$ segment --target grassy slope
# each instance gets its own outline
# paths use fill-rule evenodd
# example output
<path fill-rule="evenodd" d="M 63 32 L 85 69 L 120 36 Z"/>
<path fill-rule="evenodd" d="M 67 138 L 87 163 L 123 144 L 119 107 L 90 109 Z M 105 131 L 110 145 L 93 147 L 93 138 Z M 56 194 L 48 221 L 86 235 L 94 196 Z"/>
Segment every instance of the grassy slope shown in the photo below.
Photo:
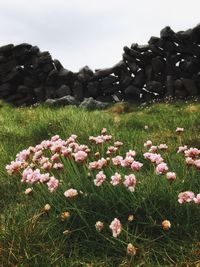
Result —
<path fill-rule="evenodd" d="M 199 240 L 200 232 L 199 228 L 200 212 L 198 207 L 192 207 L 180 206 L 177 202 L 177 192 L 190 189 L 200 193 L 200 184 L 197 180 L 197 173 L 188 172 L 186 177 L 182 162 L 178 161 L 174 153 L 179 145 L 179 141 L 174 134 L 176 127 L 184 127 L 185 131 L 181 142 L 190 146 L 200 147 L 200 104 L 179 102 L 175 104 L 156 104 L 147 108 L 127 107 L 123 113 L 124 107 L 117 106 L 107 111 L 95 111 L 91 112 L 69 107 L 56 109 L 51 109 L 44 107 L 14 109 L 4 105 L 0 110 L 0 166 L 1 184 L 0 188 L 1 218 L 2 226 L 0 244 L 0 256 L 2 260 L 2 266 L 116 266 L 194 266 L 198 264 L 200 256 Z M 154 144 L 167 143 L 170 147 L 167 157 L 171 169 L 177 172 L 179 180 L 172 189 L 164 180 L 158 183 L 155 177 L 150 176 L 148 167 L 141 175 L 147 179 L 141 184 L 140 191 L 131 200 L 137 204 L 131 205 L 129 196 L 126 192 L 119 193 L 124 199 L 117 204 L 122 205 L 116 213 L 124 219 L 130 213 L 134 213 L 136 220 L 129 230 L 131 240 L 139 249 L 138 255 L 133 259 L 127 258 L 125 252 L 126 244 L 111 238 L 107 240 L 102 236 L 94 237 L 94 231 L 87 232 L 81 229 L 84 225 L 77 225 L 77 233 L 69 237 L 63 236 L 62 232 L 66 227 L 58 223 L 58 212 L 52 213 L 51 217 L 37 218 L 37 215 L 46 201 L 51 201 L 47 196 L 29 200 L 23 193 L 24 188 L 17 179 L 8 176 L 5 171 L 5 165 L 9 163 L 19 151 L 31 145 L 35 145 L 45 139 L 49 138 L 53 135 L 58 134 L 64 139 L 73 133 L 78 135 L 80 143 L 87 143 L 88 135 L 97 135 L 104 126 L 114 137 L 124 142 L 124 152 L 128 149 L 135 149 L 139 154 L 138 160 L 142 160 L 143 142 L 151 138 Z M 97 204 L 97 198 L 89 200 L 93 210 L 99 205 L 99 214 L 101 210 L 109 217 L 108 223 L 116 215 L 109 212 L 113 200 L 117 202 L 119 197 L 114 195 L 112 199 L 108 199 L 101 204 Z M 174 224 L 170 232 L 163 232 L 158 225 L 162 220 L 167 218 Z M 144 130 L 145 125 L 149 125 L 149 131 Z M 52 205 L 57 199 L 52 198 Z M 91 217 L 91 223 L 90 228 L 94 223 Z M 58 211 L 63 209 L 62 203 Z M 182 178 L 187 182 L 181 183 Z M 123 206 L 127 207 L 126 211 Z"/>

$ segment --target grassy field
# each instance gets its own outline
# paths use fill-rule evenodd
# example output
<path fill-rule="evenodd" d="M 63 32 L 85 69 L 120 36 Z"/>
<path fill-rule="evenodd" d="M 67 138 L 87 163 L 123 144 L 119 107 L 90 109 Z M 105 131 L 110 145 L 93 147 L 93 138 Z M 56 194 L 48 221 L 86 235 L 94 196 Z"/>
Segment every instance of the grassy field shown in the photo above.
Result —
<path fill-rule="evenodd" d="M 199 170 L 186 166 L 183 154 L 177 154 L 177 149 L 181 145 L 200 148 L 200 104 L 190 102 L 186 103 L 182 101 L 170 104 L 157 104 L 147 107 L 138 107 L 118 104 L 105 111 L 87 111 L 72 107 L 67 107 L 51 109 L 47 107 L 15 108 L 2 104 L 0 108 L 0 245 L 0 267 L 15 266 L 19 267 L 40 266 L 108 267 L 152 266 L 200 266 L 200 206 L 193 203 L 187 203 L 180 205 L 178 201 L 178 194 L 183 191 L 191 190 L 196 194 L 200 193 Z M 92 171 L 89 177 L 86 166 L 68 161 L 64 161 L 64 170 L 54 172 L 55 177 L 63 181 L 61 188 L 51 194 L 44 185 L 39 184 L 31 186 L 20 182 L 20 175 L 9 176 L 4 167 L 13 160 L 18 152 L 30 146 L 34 146 L 48 139 L 57 134 L 65 140 L 72 134 L 77 134 L 79 143 L 91 146 L 88 140 L 88 136 L 97 136 L 105 126 L 114 139 L 110 143 L 118 140 L 125 143 L 118 153 L 123 156 L 130 148 L 137 152 L 136 159 L 144 164 L 141 170 L 135 174 L 137 181 L 135 192 L 131 192 L 121 185 L 114 187 L 108 182 L 99 187 L 95 186 L 93 180 L 96 173 Z M 143 145 L 146 140 L 151 140 L 155 146 L 165 142 L 169 148 L 165 151 L 160 151 L 170 170 L 176 173 L 177 179 L 171 183 L 163 176 L 159 176 L 155 174 L 154 166 L 144 159 L 143 155 L 147 150 Z M 115 217 L 121 220 L 123 232 L 117 237 L 113 237 L 109 225 Z M 63 192 L 71 186 L 81 192 L 73 201 L 64 197 Z M 127 175 L 127 170 L 117 168 L 110 165 L 104 170 L 108 178 L 117 171 Z M 106 146 L 92 146 L 92 152 L 99 152 L 105 157 Z M 127 243 L 133 244 L 136 248 L 136 255 L 127 255 Z M 169 220 L 172 227 L 168 230 L 164 230 L 161 225 L 163 220 Z M 95 226 L 96 221 L 103 221 L 104 229 L 100 232 L 96 231 Z M 71 216 L 63 221 L 60 215 L 67 210 Z M 27 196 L 24 192 L 27 187 L 33 187 L 33 194 Z M 177 126 L 185 129 L 181 136 L 175 133 Z M 48 203 L 51 207 L 49 212 L 44 212 L 44 206 Z M 129 215 L 134 215 L 133 221 L 128 220 Z M 91 155 L 89 161 L 94 161 Z"/>

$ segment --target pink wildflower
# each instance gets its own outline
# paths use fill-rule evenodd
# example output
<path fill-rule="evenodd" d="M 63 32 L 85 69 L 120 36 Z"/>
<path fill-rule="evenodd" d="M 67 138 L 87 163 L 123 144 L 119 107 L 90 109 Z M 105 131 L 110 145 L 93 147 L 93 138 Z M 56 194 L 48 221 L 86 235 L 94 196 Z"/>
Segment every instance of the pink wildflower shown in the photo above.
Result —
<path fill-rule="evenodd" d="M 166 178 L 171 181 L 175 180 L 176 178 L 176 173 L 174 172 L 167 172 L 166 174 Z"/>
<path fill-rule="evenodd" d="M 119 141 L 115 141 L 117 142 L 114 142 L 114 146 L 117 147 L 119 147 L 123 145 L 123 143 Z"/>
<path fill-rule="evenodd" d="M 193 192 L 189 191 L 184 191 L 186 192 L 181 192 L 178 196 L 178 202 L 181 204 L 186 202 L 190 202 L 194 200 L 195 196 Z"/>
<path fill-rule="evenodd" d="M 84 162 L 86 159 L 88 155 L 86 152 L 82 151 L 79 151 L 75 153 L 74 156 L 76 162 Z"/>
<path fill-rule="evenodd" d="M 117 237 L 121 232 L 122 230 L 122 226 L 120 221 L 118 220 L 120 219 L 115 218 L 111 223 L 109 227 L 112 231 L 112 233 L 113 237 Z"/>
<path fill-rule="evenodd" d="M 184 151 L 186 157 L 196 158 L 200 153 L 200 150 L 196 148 L 189 148 L 189 149 Z"/>
<path fill-rule="evenodd" d="M 64 192 L 65 197 L 69 198 L 73 198 L 78 195 L 78 193 L 76 189 L 71 188 L 71 189 L 68 190 Z"/>
<path fill-rule="evenodd" d="M 114 186 L 118 185 L 121 181 L 121 176 L 117 171 L 112 177 L 111 175 L 111 179 L 110 183 Z"/>
<path fill-rule="evenodd" d="M 136 152 L 133 150 L 128 150 L 130 151 L 126 152 L 126 157 L 133 157 L 133 158 L 136 156 Z"/>
<path fill-rule="evenodd" d="M 105 128 L 104 127 L 101 131 L 101 134 L 106 134 L 107 133 L 107 129 Z"/>
<path fill-rule="evenodd" d="M 134 171 L 139 171 L 143 165 L 143 164 L 137 161 L 133 161 L 133 163 L 131 165 L 131 169 Z"/>
<path fill-rule="evenodd" d="M 135 190 L 136 182 L 136 178 L 134 174 L 129 174 L 131 175 L 125 175 L 125 181 L 123 183 L 128 189 L 129 191 L 134 192 Z"/>
<path fill-rule="evenodd" d="M 166 173 L 168 170 L 167 164 L 163 162 L 161 163 L 156 166 L 156 174 L 159 175 Z"/>
<path fill-rule="evenodd" d="M 189 157 L 186 157 L 185 161 L 187 165 L 194 165 L 195 162 L 193 158 Z"/>
<path fill-rule="evenodd" d="M 177 153 L 181 153 L 188 149 L 189 148 L 185 145 L 183 146 L 179 146 Z"/>
<path fill-rule="evenodd" d="M 94 184 L 97 186 L 101 186 L 102 184 L 106 179 L 106 177 L 104 173 L 102 172 L 104 171 L 100 171 L 97 175 L 96 173 L 96 179 L 94 179 Z"/>
<path fill-rule="evenodd" d="M 150 148 L 152 145 L 152 141 L 151 140 L 147 140 L 144 144 L 145 149 L 146 148 Z"/>
<path fill-rule="evenodd" d="M 124 167 L 130 167 L 134 160 L 134 158 L 130 156 L 126 157 L 121 161 L 121 166 Z"/>
<path fill-rule="evenodd" d="M 193 199 L 196 204 L 200 205 L 200 194 L 196 194 L 198 195 Z"/>
<path fill-rule="evenodd" d="M 59 185 L 59 181 L 54 177 L 50 177 L 49 181 L 47 182 L 48 190 L 51 192 L 55 191 L 58 187 Z"/>
<path fill-rule="evenodd" d="M 13 161 L 8 165 L 6 165 L 6 169 L 9 175 L 13 175 L 11 174 L 18 172 L 21 168 L 23 164 L 23 162 L 21 161 Z"/>
<path fill-rule="evenodd" d="M 157 147 L 161 150 L 165 150 L 169 147 L 165 144 L 161 144 Z"/>
<path fill-rule="evenodd" d="M 194 165 L 195 165 L 197 169 L 200 169 L 200 159 L 198 159 L 194 161 Z"/>
<path fill-rule="evenodd" d="M 56 153 L 52 155 L 51 158 L 52 161 L 58 161 L 60 156 L 58 153 Z"/>
<path fill-rule="evenodd" d="M 58 162 L 59 163 L 54 163 L 53 168 L 59 170 L 64 168 L 64 165 L 62 163 Z"/>
<path fill-rule="evenodd" d="M 158 148 L 157 146 L 151 146 L 149 150 L 150 153 L 156 153 Z"/>
<path fill-rule="evenodd" d="M 120 166 L 123 159 L 123 157 L 119 156 L 115 156 L 117 157 L 112 158 L 112 162 L 114 166 Z"/>

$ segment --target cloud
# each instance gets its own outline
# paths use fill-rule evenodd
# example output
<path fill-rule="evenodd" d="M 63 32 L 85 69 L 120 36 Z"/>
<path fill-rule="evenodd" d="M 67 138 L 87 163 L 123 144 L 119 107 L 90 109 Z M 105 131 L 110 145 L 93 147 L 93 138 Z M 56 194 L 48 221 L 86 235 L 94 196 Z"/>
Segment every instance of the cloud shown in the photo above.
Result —
<path fill-rule="evenodd" d="M 160 31 L 164 26 L 169 25 L 176 31 L 186 29 L 195 26 L 199 21 L 199 10 L 200 4 L 195 0 L 185 1 L 175 0 L 162 1 L 154 0 L 150 1 L 142 0 L 138 1 L 130 0 L 92 0 L 29 0 L 7 0 L 0 2 L 0 8 L 1 12 L 0 21 L 0 26 L 1 44 L 26 42 L 39 46 L 42 51 L 49 50 L 53 57 L 58 59 L 68 68 L 76 71 L 81 67 L 86 64 L 93 68 L 107 67 L 111 66 L 121 59 L 122 51 L 124 45 L 129 45 L 133 42 L 146 43 L 152 34 L 158 36 Z"/>

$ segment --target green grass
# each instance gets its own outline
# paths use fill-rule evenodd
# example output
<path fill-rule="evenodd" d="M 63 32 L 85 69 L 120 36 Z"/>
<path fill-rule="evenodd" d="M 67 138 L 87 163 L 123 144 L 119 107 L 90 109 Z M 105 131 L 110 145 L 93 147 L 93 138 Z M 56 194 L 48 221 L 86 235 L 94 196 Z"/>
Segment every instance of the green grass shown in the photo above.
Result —
<path fill-rule="evenodd" d="M 132 105 L 126 106 L 119 104 L 105 111 L 87 111 L 71 107 L 67 107 L 51 109 L 43 106 L 28 108 L 13 108 L 3 104 L 0 108 L 0 219 L 1 224 L 0 235 L 0 266 L 6 267 L 11 266 L 23 267 L 36 266 L 73 266 L 96 267 L 119 266 L 123 267 L 134 266 L 200 266 L 200 207 L 194 204 L 180 205 L 177 201 L 178 192 L 190 190 L 200 194 L 200 184 L 198 171 L 191 168 L 186 168 L 183 155 L 175 154 L 180 143 L 186 144 L 190 147 L 200 147 L 200 104 L 191 102 L 187 103 L 181 101 L 171 104 L 155 104 L 149 107 L 141 108 Z M 5 170 L 5 165 L 15 159 L 15 155 L 21 150 L 39 143 L 58 133 L 64 140 L 72 134 L 77 134 L 80 143 L 88 144 L 88 136 L 92 135 L 96 136 L 104 126 L 115 140 L 121 140 L 124 144 L 121 154 L 130 149 L 136 150 L 137 154 L 136 159 L 144 163 L 143 169 L 136 176 L 139 182 L 134 193 L 130 193 L 123 187 L 114 188 L 108 185 L 98 188 L 93 185 L 92 178 L 87 177 L 85 168 L 75 167 L 65 162 L 67 170 L 62 175 L 63 180 L 67 187 L 66 181 L 76 188 L 83 191 L 87 196 L 79 196 L 73 201 L 68 201 L 63 195 L 64 189 L 52 194 L 39 185 L 35 187 L 33 196 L 25 196 L 24 191 L 28 186 L 21 183 L 19 176 L 9 176 Z M 155 175 L 152 166 L 144 160 L 142 154 L 146 151 L 143 147 L 143 143 L 149 139 L 156 145 L 163 143 L 169 144 L 169 151 L 162 153 L 171 170 L 177 172 L 177 180 L 171 184 L 163 177 Z M 124 230 L 118 238 L 113 238 L 108 227 L 114 217 L 120 218 Z M 136 256 L 130 257 L 126 255 L 126 246 L 130 241 L 138 248 Z M 97 220 L 105 221 L 105 229 L 100 233 L 96 232 L 94 225 Z M 165 219 L 169 219 L 173 227 L 168 231 L 164 231 L 161 226 L 161 222 Z M 65 222 L 60 222 L 59 215 L 65 210 L 70 211 L 71 217 Z M 176 127 L 184 127 L 185 131 L 180 139 L 175 133 Z M 41 212 L 46 203 L 50 204 L 52 208 L 48 215 Z M 134 214 L 135 218 L 133 222 L 127 222 L 128 214 Z M 113 174 L 114 170 L 108 169 L 106 173 L 108 177 Z M 69 235 L 62 234 L 65 229 L 71 230 Z M 149 129 L 145 130 L 144 125 L 148 125 Z"/>

